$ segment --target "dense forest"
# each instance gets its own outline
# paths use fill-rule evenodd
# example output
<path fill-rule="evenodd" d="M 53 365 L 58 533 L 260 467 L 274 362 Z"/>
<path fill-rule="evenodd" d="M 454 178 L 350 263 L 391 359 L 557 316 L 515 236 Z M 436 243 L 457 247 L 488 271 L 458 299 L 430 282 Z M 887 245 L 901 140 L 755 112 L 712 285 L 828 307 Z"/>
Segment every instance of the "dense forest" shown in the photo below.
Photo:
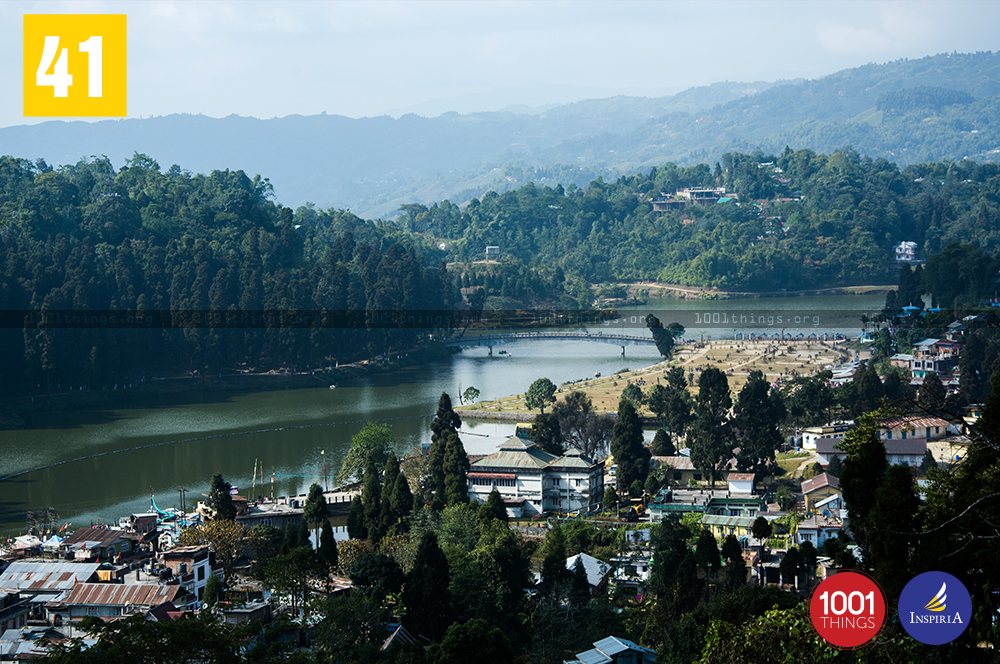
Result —
<path fill-rule="evenodd" d="M 596 293 L 621 293 L 615 283 L 648 280 L 757 292 L 895 282 L 893 245 L 903 240 L 917 241 L 920 257 L 943 256 L 928 262 L 924 281 L 943 282 L 926 289 L 948 304 L 974 305 L 992 286 L 992 257 L 1000 248 L 1000 166 L 967 161 L 918 164 L 904 169 L 845 150 L 829 155 L 787 148 L 779 155 L 727 153 L 719 163 L 681 168 L 672 163 L 608 183 L 599 178 L 585 186 L 526 186 L 501 194 L 492 192 L 461 207 L 451 202 L 404 205 L 397 221 L 366 221 L 346 211 L 303 206 L 294 211 L 275 203 L 269 180 L 230 170 L 195 176 L 175 165 L 163 172 L 152 158 L 137 154 L 117 171 L 102 157 L 56 168 L 11 157 L 0 158 L 0 310 L 230 311 L 451 310 L 467 295 L 471 306 L 509 309 L 537 305 L 588 308 Z M 427 330 L 352 327 L 301 329 L 278 323 L 232 330 L 221 324 L 179 329 L 66 329 L 31 323 L 20 329 L 0 329 L 2 394 L 19 394 L 126 386 L 158 374 L 312 369 L 417 347 Z M 653 212 L 652 201 L 686 187 L 724 187 L 737 197 L 662 214 Z M 481 259 L 486 245 L 500 246 L 500 259 L 487 263 Z M 946 250 L 952 243 L 971 239 L 977 244 Z M 917 102 L 897 94 L 896 107 Z"/>
<path fill-rule="evenodd" d="M 461 208 L 447 201 L 429 207 L 417 204 L 403 206 L 399 220 L 408 230 L 444 239 L 458 261 L 478 261 L 487 245 L 497 245 L 508 260 L 582 279 L 589 283 L 648 280 L 758 292 L 892 282 L 893 246 L 903 240 L 918 242 L 921 257 L 933 255 L 952 242 L 972 240 L 991 253 L 1000 247 L 1000 166 L 967 161 L 918 164 L 902 169 L 884 159 L 872 160 L 847 149 L 828 155 L 786 148 L 780 155 L 727 154 L 713 168 L 706 164 L 682 168 L 670 163 L 611 183 L 599 179 L 584 187 L 540 187 L 532 184 L 501 194 L 491 192 Z M 657 215 L 652 209 L 652 200 L 681 188 L 711 186 L 735 192 L 739 199 Z M 462 285 L 480 284 L 472 275 Z"/>
<path fill-rule="evenodd" d="M 443 266 L 436 264 L 441 252 L 389 223 L 368 223 L 347 212 L 301 208 L 296 212 L 274 204 L 268 180 L 248 177 L 241 171 L 217 171 L 208 176 L 191 174 L 175 166 L 163 173 L 151 158 L 138 154 L 116 173 L 107 159 L 99 158 L 56 169 L 7 156 L 0 161 L 0 309 L 153 311 L 376 310 L 451 308 L 455 295 Z M 233 330 L 208 327 L 177 329 L 58 329 L 43 325 L 0 330 L 0 356 L 4 357 L 0 392 L 6 394 L 124 387 L 160 372 L 292 369 L 304 370 L 414 346 L 426 331 L 374 329 L 291 329 L 277 325 Z"/>

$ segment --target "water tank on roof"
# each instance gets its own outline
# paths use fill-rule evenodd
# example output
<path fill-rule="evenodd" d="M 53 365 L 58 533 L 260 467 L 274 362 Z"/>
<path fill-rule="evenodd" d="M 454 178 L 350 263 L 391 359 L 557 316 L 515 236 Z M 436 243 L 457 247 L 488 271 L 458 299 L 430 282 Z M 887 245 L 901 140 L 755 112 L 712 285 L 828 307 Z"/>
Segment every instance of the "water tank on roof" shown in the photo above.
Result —
<path fill-rule="evenodd" d="M 159 571 L 158 576 L 161 581 L 166 581 L 171 579 L 173 575 L 171 568 L 165 568 Z"/>

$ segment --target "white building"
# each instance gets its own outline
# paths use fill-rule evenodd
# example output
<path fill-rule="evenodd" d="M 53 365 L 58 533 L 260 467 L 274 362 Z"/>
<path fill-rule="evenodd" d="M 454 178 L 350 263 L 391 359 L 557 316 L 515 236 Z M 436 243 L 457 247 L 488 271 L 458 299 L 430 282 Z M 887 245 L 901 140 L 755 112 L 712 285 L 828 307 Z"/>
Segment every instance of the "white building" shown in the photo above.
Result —
<path fill-rule="evenodd" d="M 512 437 L 500 445 L 498 451 L 473 463 L 467 475 L 469 498 L 484 502 L 495 487 L 507 505 L 508 514 L 515 517 L 528 516 L 556 511 L 561 512 L 587 511 L 595 506 L 603 493 L 603 466 L 573 447 L 559 457 L 540 449 L 529 439 L 522 436 Z"/>
<path fill-rule="evenodd" d="M 912 241 L 903 241 L 895 246 L 895 260 L 898 262 L 912 263 L 917 261 L 916 255 L 917 243 Z"/>

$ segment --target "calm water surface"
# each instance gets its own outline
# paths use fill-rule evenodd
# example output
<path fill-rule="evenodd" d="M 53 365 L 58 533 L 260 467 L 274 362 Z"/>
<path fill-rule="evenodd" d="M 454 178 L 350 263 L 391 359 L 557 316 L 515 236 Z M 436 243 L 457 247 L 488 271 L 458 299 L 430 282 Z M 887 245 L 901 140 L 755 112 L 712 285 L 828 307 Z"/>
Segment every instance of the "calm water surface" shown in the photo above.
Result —
<path fill-rule="evenodd" d="M 503 347 L 511 356 L 488 355 L 485 348 L 468 349 L 450 359 L 341 385 L 332 390 L 325 388 L 242 394 L 233 396 L 193 394 L 184 402 L 173 397 L 152 401 L 137 408 L 75 411 L 38 416 L 22 429 L 0 432 L 0 476 L 17 475 L 0 483 L 0 532 L 6 536 L 24 532 L 26 511 L 55 507 L 61 519 L 77 526 L 114 521 L 120 516 L 148 509 L 152 491 L 160 508 L 179 505 L 178 488 L 186 488 L 189 509 L 207 489 L 211 476 L 217 471 L 248 495 L 255 461 L 265 469 L 266 487 L 256 493 L 270 493 L 273 474 L 275 495 L 304 492 L 311 483 L 319 481 L 324 457 L 335 476 L 352 437 L 369 420 L 388 421 L 393 427 L 399 454 L 431 439 L 429 427 L 441 392 L 448 391 L 457 405 L 459 393 L 471 385 L 479 389 L 483 400 L 524 392 L 533 380 L 545 376 L 558 383 L 660 362 L 654 346 L 629 346 L 623 359 L 620 346 L 602 343 L 551 340 L 514 342 Z M 687 315 L 696 310 L 813 311 L 881 308 L 883 295 L 710 302 L 659 300 L 629 311 L 674 309 Z M 488 453 L 513 431 L 513 423 L 465 422 L 462 439 L 470 453 Z M 687 338 L 724 338 L 733 334 L 733 329 L 688 327 Z M 837 331 L 852 332 L 841 320 Z M 645 330 L 624 328 L 625 333 L 638 334 Z"/>

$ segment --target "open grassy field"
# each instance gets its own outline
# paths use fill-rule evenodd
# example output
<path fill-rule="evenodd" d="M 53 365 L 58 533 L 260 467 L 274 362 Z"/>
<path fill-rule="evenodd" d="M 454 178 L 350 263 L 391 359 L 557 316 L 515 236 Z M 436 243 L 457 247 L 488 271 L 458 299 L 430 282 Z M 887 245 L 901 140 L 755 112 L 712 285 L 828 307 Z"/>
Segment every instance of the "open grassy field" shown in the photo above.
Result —
<path fill-rule="evenodd" d="M 752 370 L 761 370 L 771 381 L 788 380 L 797 375 L 813 375 L 848 358 L 848 352 L 832 342 L 806 341 L 742 341 L 714 341 L 681 345 L 670 360 L 645 368 L 558 386 L 557 398 L 572 391 L 581 390 L 590 397 L 596 409 L 603 412 L 617 412 L 620 395 L 630 382 L 638 384 L 645 393 L 658 383 L 665 380 L 666 373 L 675 365 L 684 369 L 692 394 L 696 394 L 698 377 L 701 371 L 709 367 L 720 369 L 727 374 L 734 397 L 742 387 Z M 458 411 L 474 411 L 512 415 L 519 412 L 531 417 L 538 412 L 526 410 L 523 393 L 495 400 L 459 407 Z M 644 409 L 642 415 L 653 415 Z"/>

